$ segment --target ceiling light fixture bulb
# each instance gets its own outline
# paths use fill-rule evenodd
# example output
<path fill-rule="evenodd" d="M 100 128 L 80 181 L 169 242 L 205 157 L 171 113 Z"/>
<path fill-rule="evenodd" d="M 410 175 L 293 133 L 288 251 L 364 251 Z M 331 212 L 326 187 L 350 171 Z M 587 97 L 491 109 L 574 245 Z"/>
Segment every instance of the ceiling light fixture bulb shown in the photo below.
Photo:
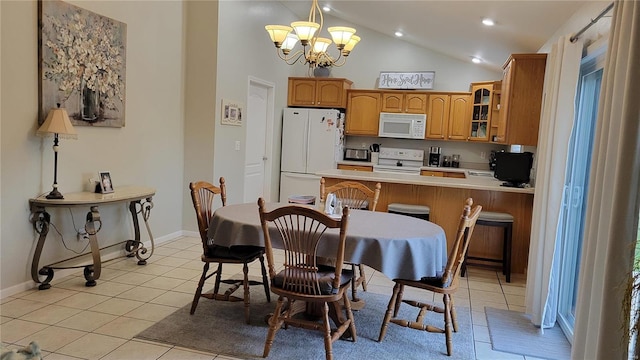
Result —
<path fill-rule="evenodd" d="M 396 31 L 395 34 L 396 37 L 402 37 L 403 35 L 404 34 L 400 31 Z"/>
<path fill-rule="evenodd" d="M 492 19 L 488 18 L 484 18 L 482 21 L 482 23 L 486 26 L 494 26 L 495 24 L 495 23 Z"/>

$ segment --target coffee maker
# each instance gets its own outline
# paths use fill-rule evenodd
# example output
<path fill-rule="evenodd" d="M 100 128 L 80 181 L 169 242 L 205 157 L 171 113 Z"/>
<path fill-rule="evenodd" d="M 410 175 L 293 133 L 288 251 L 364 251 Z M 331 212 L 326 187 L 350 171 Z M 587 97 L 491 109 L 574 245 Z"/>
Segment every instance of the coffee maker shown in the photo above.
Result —
<path fill-rule="evenodd" d="M 441 148 L 436 146 L 431 146 L 430 149 L 429 160 L 428 165 L 430 166 L 434 166 L 439 167 L 440 165 L 441 152 Z"/>

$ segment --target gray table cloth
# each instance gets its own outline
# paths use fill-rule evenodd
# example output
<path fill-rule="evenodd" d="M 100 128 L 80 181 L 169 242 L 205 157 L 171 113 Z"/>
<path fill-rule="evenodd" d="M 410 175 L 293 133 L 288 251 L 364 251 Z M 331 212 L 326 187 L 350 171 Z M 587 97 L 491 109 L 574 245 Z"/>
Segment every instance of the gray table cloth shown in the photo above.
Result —
<path fill-rule="evenodd" d="M 431 222 L 407 216 L 382 212 L 374 212 L 363 210 L 350 210 L 345 250 L 345 261 L 366 265 L 381 272 L 391 279 L 398 278 L 419 280 L 421 277 L 441 275 L 447 260 L 447 245 L 444 230 L 439 226 Z M 251 245 L 264 246 L 264 238 L 259 220 L 258 205 L 253 203 L 222 206 L 216 210 L 211 220 L 208 236 L 215 244 L 223 246 L 242 245 Z M 325 234 L 328 238 L 318 250 L 318 255 L 331 258 L 335 257 L 339 231 L 330 231 Z M 275 228 L 271 236 L 274 248 L 282 248 L 282 242 Z M 267 211 L 290 204 L 283 203 L 270 203 L 266 205 Z"/>

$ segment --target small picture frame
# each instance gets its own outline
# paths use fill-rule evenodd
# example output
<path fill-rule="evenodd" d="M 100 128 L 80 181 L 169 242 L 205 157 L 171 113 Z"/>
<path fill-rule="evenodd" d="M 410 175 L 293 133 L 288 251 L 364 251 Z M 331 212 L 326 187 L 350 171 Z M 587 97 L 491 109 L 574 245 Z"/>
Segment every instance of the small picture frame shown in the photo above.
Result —
<path fill-rule="evenodd" d="M 110 173 L 109 171 L 100 171 L 99 174 L 99 180 L 100 192 L 103 194 L 109 193 L 113 193 L 114 189 Z"/>

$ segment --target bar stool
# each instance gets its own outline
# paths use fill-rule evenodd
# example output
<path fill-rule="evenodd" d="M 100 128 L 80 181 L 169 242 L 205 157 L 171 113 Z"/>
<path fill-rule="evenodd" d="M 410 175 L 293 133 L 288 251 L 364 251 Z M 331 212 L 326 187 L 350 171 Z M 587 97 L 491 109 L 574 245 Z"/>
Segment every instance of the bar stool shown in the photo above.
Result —
<path fill-rule="evenodd" d="M 430 209 L 428 206 L 422 205 L 416 205 L 396 203 L 392 203 L 388 205 L 388 212 L 391 213 L 400 214 L 414 217 L 418 218 L 429 221 Z"/>
<path fill-rule="evenodd" d="M 501 260 L 469 256 L 466 257 L 462 268 L 462 277 L 466 273 L 467 259 L 502 263 L 502 267 L 503 273 L 506 277 L 506 282 L 510 283 L 511 271 L 512 234 L 514 218 L 510 213 L 499 212 L 481 211 L 478 219 L 476 225 L 495 227 L 500 227 L 504 228 L 503 247 L 503 255 Z"/>

